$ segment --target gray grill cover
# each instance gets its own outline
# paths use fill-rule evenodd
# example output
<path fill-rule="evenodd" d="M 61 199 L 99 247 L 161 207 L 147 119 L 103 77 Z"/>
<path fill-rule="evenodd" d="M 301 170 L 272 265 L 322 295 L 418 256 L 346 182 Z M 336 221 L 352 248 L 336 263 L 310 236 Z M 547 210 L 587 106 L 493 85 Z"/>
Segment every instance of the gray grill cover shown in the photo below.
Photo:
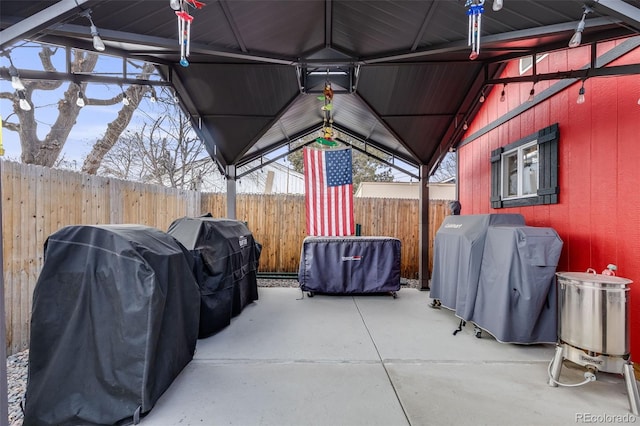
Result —
<path fill-rule="evenodd" d="M 533 227 L 490 227 L 487 233 L 475 307 L 472 320 L 476 325 L 492 334 L 497 340 L 506 343 L 555 343 L 557 339 L 557 314 L 556 309 L 555 274 L 563 243 L 554 229 Z"/>
<path fill-rule="evenodd" d="M 255 241 L 251 232 L 243 222 L 230 219 L 215 219 L 210 217 L 184 218 L 176 219 L 170 226 L 168 232 L 190 250 L 196 262 L 196 274 L 201 296 L 199 337 L 206 337 L 229 325 L 232 316 L 238 315 L 246 305 L 258 299 L 257 275 L 261 246 Z"/>
<path fill-rule="evenodd" d="M 158 399 L 193 356 L 198 330 L 199 291 L 192 270 L 192 256 L 174 238 L 156 229 L 137 225 L 108 225 L 104 226 L 68 226 L 51 235 L 45 243 L 43 267 L 34 290 L 24 425 L 72 425 L 113 424 L 120 421 L 129 422 L 137 409 L 144 413 L 150 411 Z"/>
<path fill-rule="evenodd" d="M 370 293 L 396 291 L 400 289 L 400 275 L 401 243 L 398 239 L 387 237 L 306 237 L 303 242 L 299 271 L 299 280 L 302 290 L 323 293 L 345 294 L 350 293 Z"/>
<path fill-rule="evenodd" d="M 479 215 L 451 215 L 446 217 L 436 234 L 434 244 L 433 272 L 430 288 L 430 298 L 439 299 L 443 306 L 455 311 L 456 315 L 465 320 L 470 320 L 474 308 L 481 265 L 487 231 L 490 226 L 505 225 L 521 226 L 525 224 L 523 216 L 519 214 L 483 214 Z"/>

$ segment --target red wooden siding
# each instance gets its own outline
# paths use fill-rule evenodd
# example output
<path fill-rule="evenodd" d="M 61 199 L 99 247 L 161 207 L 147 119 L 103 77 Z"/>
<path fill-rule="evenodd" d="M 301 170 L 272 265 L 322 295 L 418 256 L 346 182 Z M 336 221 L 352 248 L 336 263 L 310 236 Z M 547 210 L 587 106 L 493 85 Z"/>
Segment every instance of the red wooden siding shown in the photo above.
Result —
<path fill-rule="evenodd" d="M 591 266 L 600 272 L 610 263 L 618 265 L 618 275 L 635 281 L 631 288 L 631 350 L 633 359 L 640 362 L 640 104 L 640 75 L 619 77 L 595 78 L 585 81 L 586 102 L 581 105 L 576 104 L 580 82 L 459 149 L 459 191 L 463 214 L 498 213 L 522 213 L 528 225 L 553 227 L 565 242 L 558 271 L 584 271 Z M 516 208 L 490 209 L 490 169 L 489 154 L 492 150 L 528 136 L 553 123 L 559 123 L 560 134 L 559 153 L 559 204 Z M 527 100 L 532 83 L 506 85 L 507 102 L 498 102 L 503 87 L 495 87 L 487 98 L 475 120 L 470 125 L 466 135 L 471 135 Z M 553 53 L 537 64 L 538 73 L 577 69 L 589 63 L 589 46 Z M 610 65 L 640 63 L 640 49 L 636 49 Z M 517 62 L 506 66 L 503 77 L 519 75 Z M 535 87 L 538 93 L 556 82 L 538 82 Z M 612 42 L 598 47 L 599 55 L 616 45 Z"/>

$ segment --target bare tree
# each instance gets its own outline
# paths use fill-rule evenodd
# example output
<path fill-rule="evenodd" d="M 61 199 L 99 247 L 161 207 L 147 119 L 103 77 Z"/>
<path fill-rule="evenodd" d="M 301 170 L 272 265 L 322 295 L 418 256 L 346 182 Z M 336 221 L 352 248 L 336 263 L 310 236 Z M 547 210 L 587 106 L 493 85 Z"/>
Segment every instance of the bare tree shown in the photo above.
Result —
<path fill-rule="evenodd" d="M 448 152 L 445 156 L 439 165 L 434 174 L 430 177 L 429 182 L 444 182 L 457 177 L 457 154 L 454 152 Z"/>
<path fill-rule="evenodd" d="M 0 92 L 0 98 L 11 100 L 13 105 L 13 113 L 2 122 L 4 128 L 18 133 L 21 145 L 21 162 L 53 167 L 65 144 L 82 108 L 77 103 L 79 92 L 86 93 L 87 82 L 67 83 L 61 81 L 23 80 L 25 89 L 22 93 L 29 104 L 33 105 L 33 98 L 38 96 L 37 91 L 53 91 L 68 83 L 67 89 L 57 105 L 58 113 L 57 118 L 44 138 L 38 138 L 37 131 L 38 123 L 35 108 L 24 110 L 20 107 L 18 94 L 13 92 Z M 105 152 L 112 146 L 129 123 L 145 92 L 150 89 L 145 85 L 139 86 L 131 85 L 125 92 L 108 99 L 85 98 L 85 104 L 89 106 L 104 105 L 102 106 L 118 104 L 126 94 L 130 100 L 129 105 L 123 105 L 116 119 L 108 125 L 104 137 L 100 139 L 86 160 L 82 170 L 88 173 L 95 173 Z M 98 54 L 77 49 L 72 49 L 72 57 L 70 67 L 71 73 L 80 75 L 93 72 L 99 58 Z M 58 48 L 43 44 L 38 55 L 45 71 L 56 72 L 52 59 Z M 144 64 L 138 78 L 147 79 L 154 68 L 152 64 Z M 4 54 L 10 58 L 10 52 Z"/>
<path fill-rule="evenodd" d="M 145 85 L 130 85 L 125 93 L 129 100 L 128 104 L 123 106 L 115 120 L 109 123 L 104 136 L 95 143 L 91 151 L 85 159 L 82 169 L 83 172 L 95 175 L 104 157 L 115 144 L 122 133 L 128 126 L 135 111 L 138 107 L 144 96 L 149 91 L 149 87 Z M 140 73 L 137 77 L 138 79 L 147 80 L 155 68 L 153 64 L 145 63 Z"/>
<path fill-rule="evenodd" d="M 214 166 L 204 146 L 194 133 L 189 120 L 179 109 L 172 105 L 165 105 L 165 111 L 157 118 L 147 120 L 138 131 L 125 131 L 114 146 L 105 156 L 98 174 L 185 189 L 198 189 L 204 175 L 213 171 Z"/>

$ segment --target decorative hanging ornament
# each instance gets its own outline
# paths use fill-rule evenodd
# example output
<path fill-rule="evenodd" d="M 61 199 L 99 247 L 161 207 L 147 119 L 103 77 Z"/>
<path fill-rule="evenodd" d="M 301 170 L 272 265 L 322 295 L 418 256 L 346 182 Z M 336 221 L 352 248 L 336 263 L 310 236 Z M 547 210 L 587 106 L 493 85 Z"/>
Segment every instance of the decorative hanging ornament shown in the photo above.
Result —
<path fill-rule="evenodd" d="M 176 9 L 175 13 L 178 19 L 178 40 L 181 50 L 180 54 L 181 54 L 180 64 L 184 67 L 189 67 L 189 62 L 187 59 L 190 53 L 190 41 L 191 27 L 194 17 L 187 12 L 188 5 L 199 10 L 206 4 L 195 0 L 173 0 L 169 3 L 172 9 Z"/>
<path fill-rule="evenodd" d="M 469 59 L 474 60 L 479 56 L 481 31 L 481 22 L 482 14 L 484 11 L 484 6 L 485 0 L 467 0 L 465 6 L 468 7 L 467 14 L 469 19 L 468 40 L 468 44 L 472 49 Z"/>

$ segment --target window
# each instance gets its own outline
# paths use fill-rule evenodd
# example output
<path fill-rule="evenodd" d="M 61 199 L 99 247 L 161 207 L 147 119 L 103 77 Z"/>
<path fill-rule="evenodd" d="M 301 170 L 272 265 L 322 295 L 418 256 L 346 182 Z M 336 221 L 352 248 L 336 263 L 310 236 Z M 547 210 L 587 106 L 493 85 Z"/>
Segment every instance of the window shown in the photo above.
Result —
<path fill-rule="evenodd" d="M 538 183 L 538 147 L 536 141 L 513 149 L 502 154 L 501 165 L 502 163 L 502 199 L 532 196 L 537 195 Z"/>
<path fill-rule="evenodd" d="M 554 124 L 534 134 L 508 145 L 493 151 L 491 157 L 492 184 L 491 201 L 492 208 L 510 207 L 558 203 L 558 144 L 559 136 L 558 125 Z"/>
<path fill-rule="evenodd" d="M 519 59 L 519 71 L 520 75 L 522 75 L 527 72 L 527 71 L 533 67 L 533 56 L 525 56 L 525 57 Z M 546 54 L 536 55 L 536 63 L 538 63 L 546 57 L 549 55 L 545 53 Z"/>

